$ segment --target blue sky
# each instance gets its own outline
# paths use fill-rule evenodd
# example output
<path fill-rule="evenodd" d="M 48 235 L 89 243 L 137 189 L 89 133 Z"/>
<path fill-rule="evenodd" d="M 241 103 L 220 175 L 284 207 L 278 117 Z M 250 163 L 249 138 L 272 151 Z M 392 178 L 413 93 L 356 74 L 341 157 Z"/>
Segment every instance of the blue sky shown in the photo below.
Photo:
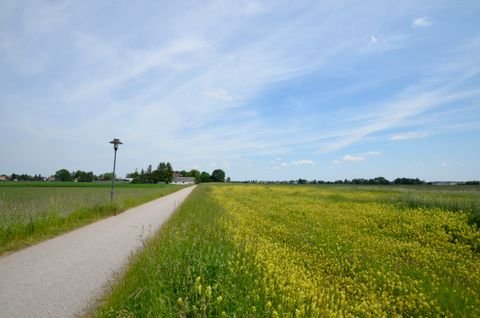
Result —
<path fill-rule="evenodd" d="M 120 174 L 168 160 L 177 170 L 194 168 L 207 171 L 220 167 L 233 179 L 284 180 L 301 178 L 330 180 L 383 176 L 390 179 L 398 177 L 417 177 L 427 180 L 453 180 L 480 179 L 480 21 L 480 1 L 470 1 L 134 1 L 18 1 L 2 0 L 0 6 L 0 173 L 41 173 L 48 176 L 61 168 L 102 173 L 111 170 L 113 151 L 108 141 L 115 137 L 125 141 L 118 153 L 118 170 Z"/>

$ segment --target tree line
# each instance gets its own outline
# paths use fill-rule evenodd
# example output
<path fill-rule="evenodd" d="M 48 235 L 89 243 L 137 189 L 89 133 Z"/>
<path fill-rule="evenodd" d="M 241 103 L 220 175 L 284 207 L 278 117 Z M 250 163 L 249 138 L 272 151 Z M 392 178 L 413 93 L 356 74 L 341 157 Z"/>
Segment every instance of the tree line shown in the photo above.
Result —
<path fill-rule="evenodd" d="M 264 181 L 252 180 L 242 181 L 239 183 L 261 183 L 284 184 L 342 184 L 365 185 L 417 185 L 432 184 L 432 182 L 427 182 L 418 178 L 397 178 L 391 181 L 383 177 L 370 178 L 372 179 L 359 178 L 330 181 L 318 180 L 309 180 L 300 178 L 300 179 L 285 181 Z M 458 182 L 458 184 L 463 185 L 480 185 L 480 181 L 468 181 L 464 182 Z"/>
<path fill-rule="evenodd" d="M 56 171 L 54 175 L 50 177 L 46 177 L 39 174 L 32 175 L 26 174 L 19 174 L 13 173 L 9 176 L 4 175 L 7 180 L 18 181 L 44 181 L 48 180 L 63 181 L 70 181 L 89 182 L 101 180 L 111 180 L 113 174 L 111 173 L 102 174 L 98 176 L 91 172 L 87 172 L 79 170 L 77 171 L 71 171 L 71 172 L 66 169 L 61 169 Z"/>
<path fill-rule="evenodd" d="M 132 183 L 160 183 L 158 182 L 171 183 L 174 177 L 174 172 L 172 166 L 169 162 L 166 163 L 161 161 L 155 170 L 152 169 L 152 165 L 149 165 L 146 170 L 142 169 L 139 173 L 136 169 L 134 172 L 127 174 L 127 178 L 133 178 Z"/>
<path fill-rule="evenodd" d="M 151 164 L 146 169 L 142 169 L 139 173 L 137 168 L 133 173 L 127 173 L 127 178 L 131 178 L 133 183 L 156 183 L 160 182 L 171 183 L 175 176 L 188 177 L 194 177 L 195 183 L 218 182 L 231 182 L 230 178 L 226 178 L 224 170 L 218 169 L 213 170 L 211 174 L 205 171 L 200 172 L 199 170 L 193 169 L 189 171 L 184 170 L 178 171 L 174 171 L 170 163 L 161 162 L 154 171 Z M 261 181 L 255 180 L 237 181 L 240 183 L 265 183 L 288 184 L 343 184 L 366 185 L 414 185 L 431 184 L 431 182 L 427 182 L 418 178 L 397 178 L 391 181 L 383 177 L 377 177 L 372 179 L 358 178 L 332 181 L 299 179 L 287 181 Z M 2 180 L 30 181 L 67 181 L 87 182 L 102 181 L 112 181 L 113 175 L 110 171 L 96 176 L 92 171 L 88 172 L 80 170 L 74 171 L 70 171 L 66 169 L 59 169 L 54 175 L 49 178 L 45 177 L 40 174 L 31 175 L 27 174 L 19 174 L 13 173 L 9 176 L 5 175 L 0 175 L 0 177 L 7 177 Z M 457 184 L 464 185 L 480 185 L 480 181 L 472 180 L 473 181 L 460 182 Z"/>
<path fill-rule="evenodd" d="M 138 168 L 133 172 L 127 174 L 126 178 L 133 183 L 169 183 L 173 182 L 175 177 L 194 177 L 195 183 L 218 182 L 230 182 L 229 178 L 225 179 L 225 172 L 220 169 L 213 170 L 211 174 L 205 171 L 200 172 L 199 170 L 193 169 L 189 171 L 184 170 L 178 171 L 174 171 L 170 162 L 160 162 L 154 170 L 151 164 L 145 169 L 141 169 L 139 173 Z M 26 174 L 13 174 L 9 176 L 3 174 L 4 180 L 21 181 L 41 181 L 80 182 L 111 181 L 113 177 L 113 172 L 107 172 L 96 176 L 92 171 L 87 172 L 82 170 L 72 171 L 65 169 L 60 169 L 55 172 L 55 174 L 48 178 L 38 174 L 33 176 Z"/>
<path fill-rule="evenodd" d="M 218 182 L 225 182 L 225 172 L 220 169 L 213 170 L 211 174 L 205 171 L 200 172 L 199 170 L 193 169 L 189 171 L 184 170 L 178 171 L 174 171 L 170 163 L 161 162 L 154 171 L 151 164 L 145 169 L 141 169 L 140 173 L 137 169 L 131 173 L 127 174 L 127 178 L 131 178 L 133 183 L 158 183 L 160 182 L 169 183 L 173 182 L 175 176 L 182 177 L 194 177 L 195 183 Z"/>

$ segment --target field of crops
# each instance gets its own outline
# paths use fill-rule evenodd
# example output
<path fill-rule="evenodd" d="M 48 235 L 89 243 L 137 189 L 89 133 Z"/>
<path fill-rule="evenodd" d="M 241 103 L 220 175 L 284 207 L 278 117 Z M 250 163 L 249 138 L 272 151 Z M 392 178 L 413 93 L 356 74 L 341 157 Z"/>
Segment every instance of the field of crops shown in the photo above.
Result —
<path fill-rule="evenodd" d="M 135 259 L 124 276 L 99 308 L 97 315 L 111 317 L 395 317 L 443 316 L 450 317 L 480 317 L 480 232 L 474 223 L 478 218 L 479 188 L 390 187 L 217 185 L 199 186 L 158 234 Z"/>
<path fill-rule="evenodd" d="M 0 252 L 17 249 L 42 239 L 58 234 L 99 219 L 170 193 L 179 189 L 179 186 L 156 185 L 140 185 L 118 184 L 115 190 L 116 198 L 114 204 L 110 204 L 110 184 L 80 183 L 16 182 L 2 182 L 0 186 Z"/>

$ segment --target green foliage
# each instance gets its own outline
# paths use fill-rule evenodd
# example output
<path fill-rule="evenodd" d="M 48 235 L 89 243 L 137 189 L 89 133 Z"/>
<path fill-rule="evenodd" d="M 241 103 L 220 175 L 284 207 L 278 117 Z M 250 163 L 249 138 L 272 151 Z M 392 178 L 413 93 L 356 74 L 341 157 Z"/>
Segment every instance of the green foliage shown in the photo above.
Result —
<path fill-rule="evenodd" d="M 75 172 L 73 176 L 78 182 L 93 182 L 96 178 L 92 171 L 88 172 L 78 170 L 78 171 Z"/>
<path fill-rule="evenodd" d="M 142 169 L 140 173 L 136 170 L 135 172 L 127 174 L 127 177 L 133 178 L 133 183 L 157 183 L 161 182 L 166 183 L 171 183 L 173 180 L 173 169 L 170 163 L 160 162 L 155 170 L 152 169 L 152 165 L 149 165 L 146 170 L 146 171 Z"/>
<path fill-rule="evenodd" d="M 187 177 L 194 177 L 196 183 L 200 183 L 201 181 L 201 175 L 200 171 L 196 170 L 197 169 L 193 169 L 189 171 Z"/>
<path fill-rule="evenodd" d="M 101 174 L 98 176 L 98 180 L 103 181 L 111 181 L 113 178 L 113 172 L 108 172 Z"/>
<path fill-rule="evenodd" d="M 57 181 L 61 181 L 63 182 L 68 181 L 72 181 L 73 179 L 73 177 L 69 171 L 65 169 L 59 169 L 55 174 L 55 180 Z"/>
<path fill-rule="evenodd" d="M 225 182 L 225 172 L 223 170 L 219 169 L 216 169 L 212 172 L 211 179 L 214 182 Z"/>
<path fill-rule="evenodd" d="M 425 183 L 425 182 L 417 178 L 398 178 L 393 181 L 394 184 L 412 185 L 420 185 Z"/>
<path fill-rule="evenodd" d="M 212 180 L 212 179 L 211 175 L 207 172 L 203 171 L 200 175 L 200 182 L 205 183 L 211 182 Z"/>

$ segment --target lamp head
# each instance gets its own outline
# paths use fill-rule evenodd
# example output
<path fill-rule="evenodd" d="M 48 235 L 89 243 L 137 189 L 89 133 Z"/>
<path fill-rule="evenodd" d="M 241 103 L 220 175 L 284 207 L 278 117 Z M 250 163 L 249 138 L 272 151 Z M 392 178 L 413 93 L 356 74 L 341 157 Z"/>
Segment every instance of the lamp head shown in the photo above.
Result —
<path fill-rule="evenodd" d="M 118 149 L 118 145 L 120 144 L 124 144 L 117 138 L 113 139 L 113 140 L 108 143 L 110 143 L 114 145 L 114 149 L 116 150 Z"/>

